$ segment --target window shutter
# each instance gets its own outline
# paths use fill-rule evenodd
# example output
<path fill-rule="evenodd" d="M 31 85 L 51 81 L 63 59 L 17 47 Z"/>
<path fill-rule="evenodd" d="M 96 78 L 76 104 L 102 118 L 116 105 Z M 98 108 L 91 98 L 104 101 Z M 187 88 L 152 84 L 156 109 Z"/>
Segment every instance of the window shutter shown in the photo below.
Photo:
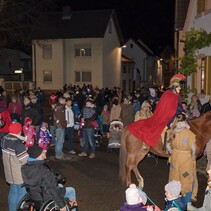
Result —
<path fill-rule="evenodd" d="M 205 86 L 206 90 L 205 91 L 206 95 L 211 95 L 211 85 L 210 80 L 211 82 L 211 56 L 207 56 L 206 59 L 206 79 Z"/>

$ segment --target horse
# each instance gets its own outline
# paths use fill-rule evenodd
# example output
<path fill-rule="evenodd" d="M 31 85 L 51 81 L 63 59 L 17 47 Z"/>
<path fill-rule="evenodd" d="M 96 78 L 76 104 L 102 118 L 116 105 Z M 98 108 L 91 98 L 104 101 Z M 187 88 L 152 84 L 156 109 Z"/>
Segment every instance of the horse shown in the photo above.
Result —
<path fill-rule="evenodd" d="M 146 155 L 150 152 L 160 157 L 168 158 L 169 156 L 163 149 L 163 143 L 161 137 L 156 146 L 152 148 L 152 147 L 148 146 L 147 148 L 142 146 L 144 142 L 137 138 L 125 127 L 124 131 L 123 131 L 121 139 L 121 143 L 119 157 L 119 175 L 123 184 L 126 184 L 128 187 L 131 183 L 131 171 L 133 171 L 135 175 L 138 182 L 138 186 L 143 189 L 144 185 L 144 181 L 137 167 L 140 162 L 144 159 Z M 196 148 L 197 146 L 196 153 L 198 159 L 203 153 L 205 147 L 207 143 L 211 137 L 211 111 L 206 113 L 195 119 L 189 120 L 190 129 L 196 136 Z"/>

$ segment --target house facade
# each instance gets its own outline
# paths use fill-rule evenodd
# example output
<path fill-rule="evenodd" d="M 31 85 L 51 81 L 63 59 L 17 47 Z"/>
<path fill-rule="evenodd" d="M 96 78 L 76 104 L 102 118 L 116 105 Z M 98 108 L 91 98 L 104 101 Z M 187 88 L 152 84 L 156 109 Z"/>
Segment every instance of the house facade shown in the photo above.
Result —
<path fill-rule="evenodd" d="M 101 11 L 88 11 L 72 12 L 68 15 L 47 13 L 44 17 L 40 17 L 43 19 L 43 27 L 48 25 L 48 28 L 42 28 L 34 32 L 32 59 L 33 59 L 33 80 L 38 88 L 40 87 L 45 90 L 56 90 L 61 88 L 65 84 L 80 85 L 87 84 L 91 84 L 100 88 L 106 87 L 111 88 L 115 86 L 121 87 L 121 60 L 122 50 L 121 45 L 122 39 L 120 30 L 115 12 L 112 10 L 103 10 Z"/>
<path fill-rule="evenodd" d="M 152 86 L 161 85 L 162 81 L 162 73 L 160 76 L 160 66 L 157 65 L 157 58 L 154 56 L 152 51 L 140 40 L 134 41 L 133 39 L 129 39 L 125 44 L 123 50 L 122 48 L 123 55 L 130 59 L 134 62 L 133 79 L 133 86 L 136 90 L 136 88 L 140 88 L 143 86 L 149 87 Z"/>
<path fill-rule="evenodd" d="M 185 33 L 191 30 L 191 28 L 200 29 L 204 29 L 207 33 L 211 33 L 211 26 L 210 22 L 211 18 L 211 0 L 188 0 L 190 1 L 185 0 L 187 7 L 184 22 L 185 23 L 176 30 L 177 34 L 177 40 L 176 44 L 178 47 L 178 57 L 182 57 L 184 54 L 183 50 L 184 44 L 182 41 L 185 37 Z M 187 83 L 188 87 L 192 90 L 196 90 L 198 94 L 202 94 L 204 96 L 203 102 L 207 101 L 209 95 L 211 95 L 211 82 L 210 84 L 211 78 L 211 46 L 209 46 L 204 48 L 197 51 L 197 60 L 198 66 L 197 71 L 188 77 Z M 177 5 L 181 5 L 185 2 L 181 0 L 177 0 Z"/>

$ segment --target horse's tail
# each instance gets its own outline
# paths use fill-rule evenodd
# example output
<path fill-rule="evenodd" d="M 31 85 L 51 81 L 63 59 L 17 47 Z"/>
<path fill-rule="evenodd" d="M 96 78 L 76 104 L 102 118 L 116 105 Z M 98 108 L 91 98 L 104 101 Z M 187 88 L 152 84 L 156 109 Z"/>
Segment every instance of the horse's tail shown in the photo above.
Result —
<path fill-rule="evenodd" d="M 126 144 L 126 140 L 128 131 L 126 127 L 123 131 L 121 138 L 120 154 L 119 155 L 119 176 L 123 184 L 126 184 L 126 163 L 127 157 Z"/>

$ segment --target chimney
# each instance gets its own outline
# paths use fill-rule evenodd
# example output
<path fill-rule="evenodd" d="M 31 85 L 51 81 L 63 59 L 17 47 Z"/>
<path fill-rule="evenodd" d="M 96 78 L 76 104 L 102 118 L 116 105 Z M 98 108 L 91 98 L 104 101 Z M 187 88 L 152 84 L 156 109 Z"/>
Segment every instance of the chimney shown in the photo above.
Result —
<path fill-rule="evenodd" d="M 62 18 L 63 20 L 67 20 L 71 18 L 72 12 L 72 10 L 70 6 L 64 6 L 63 9 L 62 14 Z"/>

